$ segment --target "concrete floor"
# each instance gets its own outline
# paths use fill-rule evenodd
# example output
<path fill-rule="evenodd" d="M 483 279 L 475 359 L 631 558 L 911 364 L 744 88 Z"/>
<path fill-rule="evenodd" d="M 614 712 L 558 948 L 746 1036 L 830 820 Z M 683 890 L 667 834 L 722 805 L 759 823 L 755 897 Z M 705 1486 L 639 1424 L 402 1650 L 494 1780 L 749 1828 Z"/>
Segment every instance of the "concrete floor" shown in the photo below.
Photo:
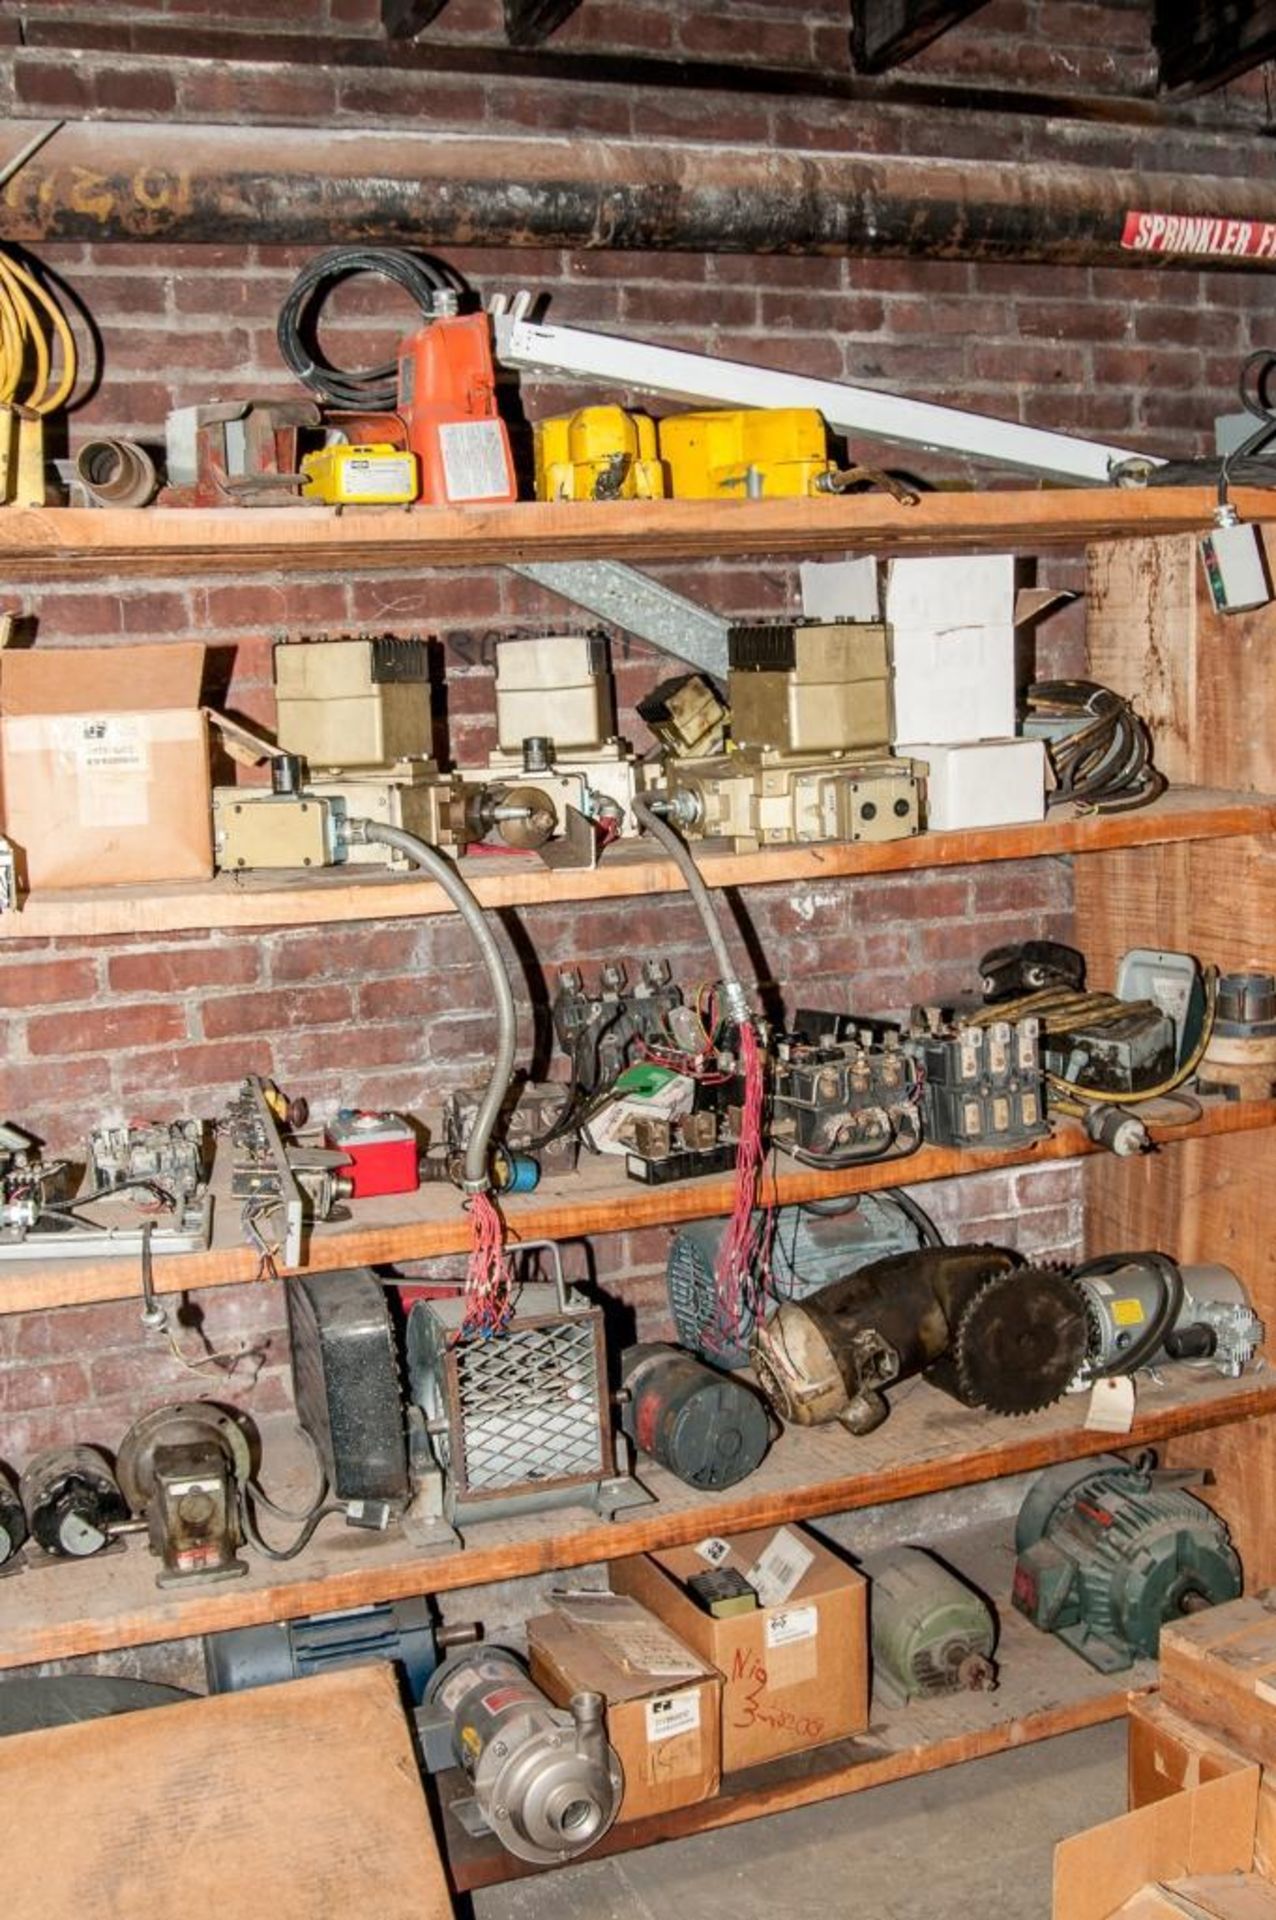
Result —
<path fill-rule="evenodd" d="M 785 1920 L 790 1915 L 871 1917 L 884 1920 L 1050 1920 L 1052 1851 L 1057 1840 L 1125 1811 L 1125 1727 L 1117 1722 L 884 1788 L 496 1888 L 475 1896 L 474 1920 L 666 1920 L 679 1915 L 708 1920 Z"/>

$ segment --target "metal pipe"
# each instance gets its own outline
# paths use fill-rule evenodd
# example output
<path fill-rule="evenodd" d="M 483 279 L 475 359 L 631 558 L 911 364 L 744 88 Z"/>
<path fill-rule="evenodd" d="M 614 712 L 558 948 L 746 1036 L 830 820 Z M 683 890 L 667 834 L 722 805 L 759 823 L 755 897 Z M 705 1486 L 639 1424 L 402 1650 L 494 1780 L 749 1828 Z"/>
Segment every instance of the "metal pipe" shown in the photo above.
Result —
<path fill-rule="evenodd" d="M 185 125 L 177 142 L 168 125 L 101 121 L 69 124 L 0 193 L 0 241 L 27 243 L 93 240 L 314 244 L 397 241 L 420 246 L 556 246 L 726 252 L 786 252 L 1091 264 L 1201 264 L 1272 270 L 1276 254 L 1242 258 L 1236 243 L 1240 224 L 1276 223 L 1276 181 L 1118 171 L 1069 165 L 787 151 L 723 145 L 326 128 L 319 142 L 310 128 Z M 1128 214 L 1141 212 L 1218 223 L 1209 233 L 1170 229 L 1181 250 L 1166 247 L 1163 227 L 1155 254 L 1122 247 Z M 21 146 L 35 124 L 8 122 L 7 139 Z"/>

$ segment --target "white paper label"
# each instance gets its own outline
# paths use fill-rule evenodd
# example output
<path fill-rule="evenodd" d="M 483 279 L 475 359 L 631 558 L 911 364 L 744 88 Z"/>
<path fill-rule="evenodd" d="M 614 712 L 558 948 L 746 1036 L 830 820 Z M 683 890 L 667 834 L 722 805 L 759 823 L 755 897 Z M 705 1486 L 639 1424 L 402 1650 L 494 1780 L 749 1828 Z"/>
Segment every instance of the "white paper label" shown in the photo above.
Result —
<path fill-rule="evenodd" d="M 780 1528 L 746 1576 L 748 1582 L 755 1588 L 760 1606 L 767 1608 L 783 1605 L 790 1597 L 813 1562 L 815 1556 L 789 1528 Z"/>
<path fill-rule="evenodd" d="M 463 1698 L 475 1686 L 477 1677 L 473 1668 L 468 1668 L 463 1672 L 452 1676 L 440 1690 L 438 1698 L 445 1710 L 451 1715 L 456 1713 Z"/>
<path fill-rule="evenodd" d="M 503 499 L 510 492 L 510 480 L 500 423 L 494 420 L 441 424 L 438 431 L 445 486 L 449 500 L 455 502 L 483 499 Z"/>
<path fill-rule="evenodd" d="M 415 461 L 408 455 L 358 457 L 348 460 L 341 471 L 340 489 L 343 499 L 355 499 L 392 493 L 411 498 L 416 492 Z"/>
<path fill-rule="evenodd" d="M 813 1605 L 781 1609 L 767 1615 L 765 1622 L 766 1646 L 771 1649 L 814 1638 L 818 1635 L 818 1609 Z"/>
<path fill-rule="evenodd" d="M 1129 1375 L 1097 1380 L 1093 1387 L 1084 1425 L 1087 1430 L 1117 1433 L 1129 1432 L 1134 1422 L 1136 1398 L 1134 1381 Z"/>
<path fill-rule="evenodd" d="M 720 1537 L 712 1536 L 697 1544 L 695 1551 L 714 1569 L 720 1568 L 730 1556 L 731 1550 L 729 1543 Z"/>
<path fill-rule="evenodd" d="M 147 749 L 136 716 L 76 717 L 70 724 L 78 736 L 76 744 L 81 767 L 90 772 L 145 772 L 148 765 Z"/>
<path fill-rule="evenodd" d="M 645 1705 L 647 1742 L 650 1746 L 673 1736 L 698 1729 L 700 1725 L 700 1696 L 698 1690 L 649 1700 Z"/>

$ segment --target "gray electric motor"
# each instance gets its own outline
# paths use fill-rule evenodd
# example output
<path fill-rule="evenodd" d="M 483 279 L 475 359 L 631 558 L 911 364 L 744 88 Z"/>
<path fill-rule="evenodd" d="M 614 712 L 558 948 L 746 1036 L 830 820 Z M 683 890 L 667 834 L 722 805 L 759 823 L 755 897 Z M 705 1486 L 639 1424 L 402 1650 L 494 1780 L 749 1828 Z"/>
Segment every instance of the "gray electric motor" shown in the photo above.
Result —
<path fill-rule="evenodd" d="M 862 1569 L 868 1579 L 875 1689 L 896 1700 L 942 1695 L 964 1689 L 977 1690 L 996 1687 L 996 1669 L 992 1661 L 998 1632 L 993 1611 L 981 1595 L 924 1549 L 900 1545 L 863 1560 Z"/>
<path fill-rule="evenodd" d="M 521 1660 L 507 1648 L 487 1646 L 449 1656 L 437 1670 L 415 1717 L 426 1766 L 433 1772 L 460 1765 L 474 1784 L 473 1801 L 456 1803 L 453 1810 L 471 1832 L 492 1831 L 509 1853 L 535 1864 L 565 1863 L 590 1850 L 614 1823 L 623 1792 L 623 1770 L 605 1735 L 603 1696 L 585 1691 L 574 1695 L 569 1712 L 556 1709 L 531 1681 Z"/>
<path fill-rule="evenodd" d="M 1081 1265 L 1072 1276 L 1085 1295 L 1089 1328 L 1087 1360 L 1073 1387 L 1086 1388 L 1097 1378 L 1128 1373 L 1161 1360 L 1180 1360 L 1210 1368 L 1227 1377 L 1237 1377 L 1251 1361 L 1263 1338 L 1263 1328 L 1236 1273 L 1219 1264 L 1178 1265 L 1163 1255 L 1152 1253 L 1113 1254 Z"/>

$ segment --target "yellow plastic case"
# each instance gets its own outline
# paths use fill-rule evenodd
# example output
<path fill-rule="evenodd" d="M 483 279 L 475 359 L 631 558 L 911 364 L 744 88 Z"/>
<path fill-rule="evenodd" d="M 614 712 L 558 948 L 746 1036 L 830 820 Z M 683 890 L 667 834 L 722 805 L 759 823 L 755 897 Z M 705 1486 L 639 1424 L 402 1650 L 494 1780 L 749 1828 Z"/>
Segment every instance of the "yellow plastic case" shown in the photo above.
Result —
<path fill-rule="evenodd" d="M 822 415 L 815 409 L 786 408 L 697 411 L 665 418 L 659 425 L 659 447 L 674 498 L 751 497 L 750 474 L 757 475 L 752 487 L 765 498 L 804 497 L 819 491 L 818 480 L 836 469 L 828 457 L 827 432 Z"/>
<path fill-rule="evenodd" d="M 395 505 L 415 502 L 419 491 L 417 458 L 412 452 L 386 444 L 360 446 L 334 444 L 304 455 L 300 461 L 302 498 L 333 504 Z"/>
<path fill-rule="evenodd" d="M 598 405 L 541 421 L 534 427 L 535 491 L 539 500 L 591 500 L 665 497 L 667 489 L 658 456 L 655 423 L 646 415 L 629 412 L 617 405 Z"/>

